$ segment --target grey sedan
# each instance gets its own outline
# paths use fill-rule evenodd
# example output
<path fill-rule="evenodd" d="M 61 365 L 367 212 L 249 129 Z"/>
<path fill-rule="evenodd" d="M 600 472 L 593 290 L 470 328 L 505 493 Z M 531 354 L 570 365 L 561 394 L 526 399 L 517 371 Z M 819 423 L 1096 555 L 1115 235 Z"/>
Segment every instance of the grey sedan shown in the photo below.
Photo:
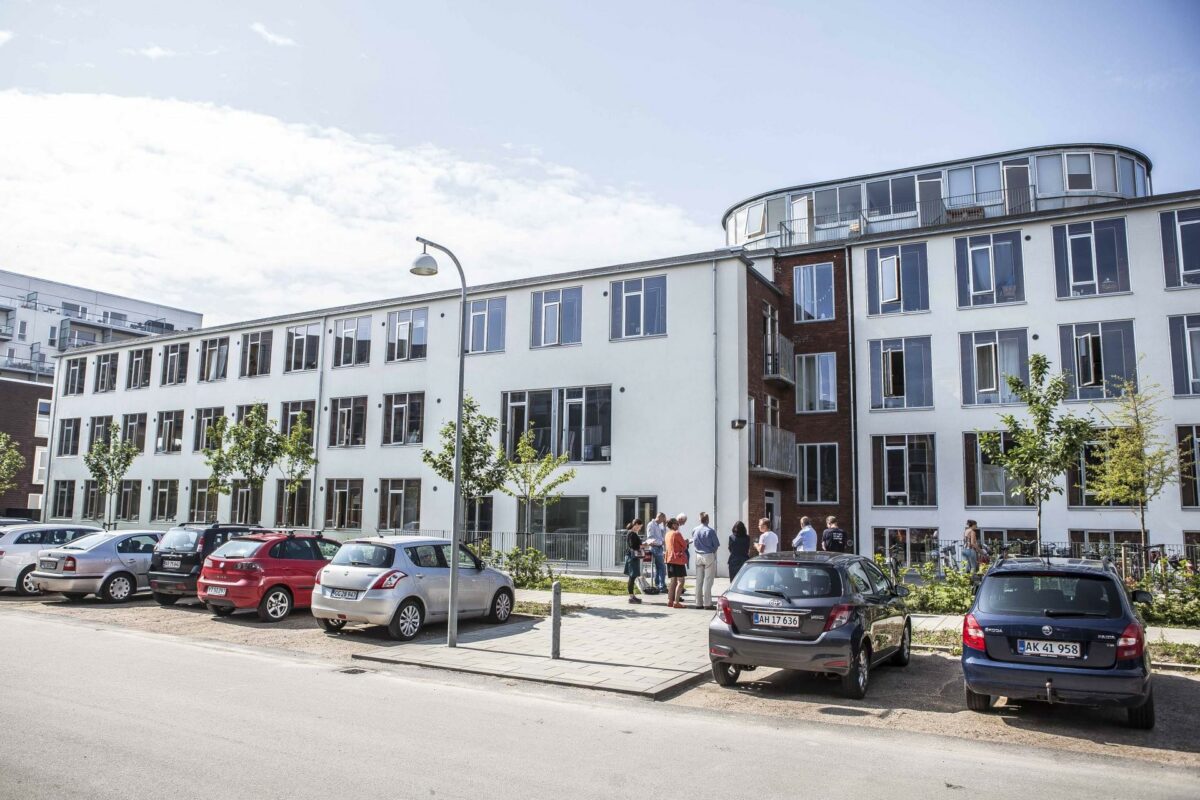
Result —
<path fill-rule="evenodd" d="M 159 531 L 132 530 L 97 533 L 83 537 L 61 547 L 39 552 L 36 570 L 31 575 L 32 581 L 44 592 L 61 592 L 68 601 L 79 601 L 89 594 L 95 594 L 104 601 L 114 603 L 127 601 L 137 592 L 150 589 L 148 577 L 153 550 L 161 535 Z"/>

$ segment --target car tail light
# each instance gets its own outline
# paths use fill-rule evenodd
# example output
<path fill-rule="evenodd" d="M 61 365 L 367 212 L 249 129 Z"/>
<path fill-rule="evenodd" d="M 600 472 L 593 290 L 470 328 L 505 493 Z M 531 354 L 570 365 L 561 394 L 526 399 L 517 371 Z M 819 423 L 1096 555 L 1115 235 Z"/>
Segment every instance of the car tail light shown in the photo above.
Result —
<path fill-rule="evenodd" d="M 4 551 L 2 550 L 0 550 L 0 557 L 1 559 L 4 555 Z"/>
<path fill-rule="evenodd" d="M 1139 659 L 1143 656 L 1144 648 L 1144 637 L 1142 627 L 1137 623 L 1130 623 L 1125 629 L 1118 640 L 1116 656 L 1117 660 Z"/>
<path fill-rule="evenodd" d="M 214 563 L 212 558 L 205 558 L 203 563 L 203 567 L 207 569 L 213 569 Z"/>
<path fill-rule="evenodd" d="M 63 563 L 63 572 L 72 572 L 76 571 L 76 559 L 73 557 L 66 557 Z"/>
<path fill-rule="evenodd" d="M 401 580 L 408 576 L 405 573 L 393 570 L 384 574 L 372 585 L 371 589 L 391 589 Z"/>
<path fill-rule="evenodd" d="M 317 586 L 321 585 L 321 581 L 323 570 L 318 570 L 314 578 L 314 582 Z"/>
<path fill-rule="evenodd" d="M 982 651 L 986 651 L 986 640 L 982 629 L 973 614 L 969 614 L 964 617 L 962 632 L 962 640 L 964 647 Z"/>
<path fill-rule="evenodd" d="M 849 622 L 854 612 L 854 606 L 847 604 L 838 604 L 832 608 L 827 616 L 823 630 L 828 631 L 842 626 Z"/>
<path fill-rule="evenodd" d="M 723 596 L 717 598 L 716 602 L 718 615 L 725 624 L 732 626 L 734 625 L 734 621 L 731 607 L 727 599 Z"/>
<path fill-rule="evenodd" d="M 239 571 L 256 572 L 262 571 L 258 563 L 251 561 L 240 561 L 232 564 L 232 568 Z"/>

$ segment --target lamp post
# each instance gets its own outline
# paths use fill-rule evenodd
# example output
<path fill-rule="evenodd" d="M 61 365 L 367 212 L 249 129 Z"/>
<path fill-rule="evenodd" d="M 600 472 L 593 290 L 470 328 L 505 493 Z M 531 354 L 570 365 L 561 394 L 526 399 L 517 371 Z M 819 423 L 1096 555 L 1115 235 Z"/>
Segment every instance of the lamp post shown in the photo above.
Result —
<path fill-rule="evenodd" d="M 412 274 L 425 277 L 438 275 L 438 261 L 426 251 L 433 248 L 447 254 L 456 267 L 461 281 L 458 363 L 458 375 L 453 483 L 452 548 L 450 562 L 449 609 L 447 627 L 447 647 L 457 647 L 458 629 L 459 548 L 459 534 L 462 522 L 461 476 L 462 464 L 462 422 L 464 398 L 465 330 L 467 287 L 463 270 L 456 256 L 447 248 L 421 237 L 415 237 L 424 247 L 423 252 L 414 260 L 410 270 Z"/>

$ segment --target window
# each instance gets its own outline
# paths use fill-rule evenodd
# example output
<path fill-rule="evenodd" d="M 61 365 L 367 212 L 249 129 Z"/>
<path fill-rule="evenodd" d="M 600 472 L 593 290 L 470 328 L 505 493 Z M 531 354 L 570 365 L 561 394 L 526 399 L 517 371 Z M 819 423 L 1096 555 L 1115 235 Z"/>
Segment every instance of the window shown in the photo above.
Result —
<path fill-rule="evenodd" d="M 269 374 L 271 369 L 271 349 L 274 332 L 267 330 L 242 335 L 242 348 L 240 373 L 242 377 L 254 377 Z"/>
<path fill-rule="evenodd" d="M 610 310 L 610 339 L 617 340 L 665 335 L 667 331 L 666 302 L 666 275 L 611 282 Z"/>
<path fill-rule="evenodd" d="M 316 369 L 318 365 L 320 342 L 321 324 L 316 322 L 303 325 L 291 326 L 286 329 L 284 372 L 289 373 Z"/>
<path fill-rule="evenodd" d="M 234 479 L 231 485 L 231 523 L 245 525 L 256 525 L 260 523 L 262 502 L 261 493 L 261 487 L 255 487 L 246 480 L 242 479 Z"/>
<path fill-rule="evenodd" d="M 968 507 L 983 506 L 1001 506 L 1024 507 L 1031 505 L 1025 496 L 1018 481 L 1008 477 L 1005 469 L 986 455 L 980 446 L 978 432 L 963 433 L 964 447 L 964 468 L 965 502 Z M 1006 451 L 1013 441 L 1007 432 L 1001 434 L 1001 445 Z"/>
<path fill-rule="evenodd" d="M 210 491 L 208 479 L 193 479 L 190 484 L 189 512 L 188 519 L 193 522 L 213 522 L 218 519 L 217 510 L 219 495 L 216 491 Z"/>
<path fill-rule="evenodd" d="M 1160 222 L 1166 282 L 1167 288 L 1190 287 L 1200 286 L 1200 208 L 1165 212 L 1160 215 Z"/>
<path fill-rule="evenodd" d="M 518 533 L 533 533 L 537 534 L 556 533 L 585 533 L 589 531 L 589 498 L 585 496 L 560 497 L 557 502 L 548 506 L 541 501 L 535 500 L 532 505 L 531 524 L 532 530 L 526 530 L 525 500 L 518 500 L 517 525 Z M 586 560 L 586 542 L 564 542 L 561 549 L 565 551 L 573 551 L 568 558 L 557 558 L 553 560 Z M 583 558 L 577 556 L 582 550 Z"/>
<path fill-rule="evenodd" d="M 183 410 L 160 412 L 158 416 L 155 452 L 160 454 L 169 453 L 178 453 L 182 451 L 183 433 Z"/>
<path fill-rule="evenodd" d="M 52 508 L 52 517 L 68 519 L 73 517 L 74 509 L 75 481 L 55 481 Z"/>
<path fill-rule="evenodd" d="M 123 415 L 122 422 L 121 438 L 123 442 L 132 442 L 138 453 L 144 452 L 145 447 L 147 424 L 147 415 L 143 413 Z"/>
<path fill-rule="evenodd" d="M 362 522 L 363 481 L 359 479 L 331 479 L 326 481 L 326 512 L 325 527 L 335 529 L 361 529 Z"/>
<path fill-rule="evenodd" d="M 1054 226 L 1053 231 L 1057 294 L 1058 298 L 1082 297 L 1130 291 L 1125 223 L 1123 218 Z"/>
<path fill-rule="evenodd" d="M 150 376 L 152 353 L 150 348 L 131 350 L 127 372 L 127 390 L 145 388 L 150 385 Z"/>
<path fill-rule="evenodd" d="M 88 480 L 84 482 L 83 495 L 83 507 L 81 511 L 81 519 L 101 520 L 104 516 L 104 503 L 106 498 L 100 493 L 96 480 Z"/>
<path fill-rule="evenodd" d="M 389 312 L 387 325 L 388 331 L 387 362 L 425 359 L 427 355 L 427 330 L 428 308 Z"/>
<path fill-rule="evenodd" d="M 872 436 L 873 502 L 874 506 L 937 506 L 937 490 L 934 434 L 909 434 L 909 435 Z"/>
<path fill-rule="evenodd" d="M 955 240 L 958 293 L 958 304 L 960 308 L 1025 301 L 1020 230 L 1008 233 L 962 237 Z"/>
<path fill-rule="evenodd" d="M 94 389 L 95 393 L 111 392 L 115 390 L 117 378 L 118 353 L 107 353 L 96 356 L 96 371 Z"/>
<path fill-rule="evenodd" d="M 49 438 L 51 425 L 51 404 L 49 400 L 38 400 L 36 406 L 36 410 L 34 434 L 34 438 Z"/>
<path fill-rule="evenodd" d="M 45 447 L 34 447 L 33 466 L 33 474 L 32 483 L 38 485 L 45 485 L 49 463 L 49 450 Z"/>
<path fill-rule="evenodd" d="M 140 499 L 142 482 L 138 480 L 122 480 L 118 491 L 116 519 L 127 521 L 137 521 L 140 517 Z"/>
<path fill-rule="evenodd" d="M 579 344 L 581 340 L 581 324 L 582 290 L 581 286 L 561 289 L 533 292 L 532 297 L 531 347 L 536 348 L 562 345 Z"/>
<path fill-rule="evenodd" d="M 527 430 L 532 432 L 534 446 L 540 455 L 552 453 L 559 455 L 566 454 L 570 462 L 607 462 L 611 460 L 611 386 L 591 386 L 529 391 L 508 392 L 503 395 L 501 440 L 510 456 L 515 455 L 517 441 Z"/>
<path fill-rule="evenodd" d="M 901 177 L 870 182 L 866 183 L 867 207 L 868 217 L 898 214 L 916 213 L 916 189 L 914 176 Z"/>
<path fill-rule="evenodd" d="M 925 563 L 936 556 L 938 545 L 938 528 L 880 528 L 872 528 L 872 539 L 873 553 L 882 556 L 893 556 L 906 565 Z"/>
<path fill-rule="evenodd" d="M 267 404 L 263 402 L 246 404 L 240 404 L 235 407 L 234 417 L 235 423 L 242 423 L 253 411 L 258 410 L 265 422 L 267 415 Z"/>
<path fill-rule="evenodd" d="M 198 380 L 202 382 L 211 382 L 224 380 L 227 375 L 229 344 L 229 337 L 222 337 L 202 341 L 200 347 L 201 354 L 200 371 Z"/>
<path fill-rule="evenodd" d="M 87 358 L 75 358 L 67 360 L 63 386 L 63 394 L 68 396 L 73 395 L 82 395 L 85 390 L 85 385 Z"/>
<path fill-rule="evenodd" d="M 493 497 L 489 496 L 473 498 L 466 503 L 466 510 L 465 531 L 469 534 L 489 534 L 493 531 L 494 513 Z"/>
<path fill-rule="evenodd" d="M 1137 359 L 1132 320 L 1115 322 L 1081 323 L 1059 326 L 1062 364 L 1069 380 L 1067 400 L 1097 400 L 1119 396 L 1126 380 L 1137 383 Z"/>
<path fill-rule="evenodd" d="M 382 445 L 421 444 L 423 437 L 423 414 L 424 392 L 389 394 L 384 396 L 383 434 Z"/>
<path fill-rule="evenodd" d="M 150 522 L 175 521 L 177 515 L 178 499 L 178 480 L 153 480 L 151 486 L 152 505 L 150 518 Z"/>
<path fill-rule="evenodd" d="M 1011 392 L 1006 379 L 1011 374 L 1028 383 L 1027 333 L 1024 328 L 960 334 L 962 381 L 962 396 L 964 405 L 986 405 L 1018 402 L 1018 398 Z"/>
<path fill-rule="evenodd" d="M 1115 158 L 1113 154 L 1094 153 L 1093 156 L 1095 171 L 1096 190 L 1115 194 L 1117 190 L 1117 180 Z"/>
<path fill-rule="evenodd" d="M 23 320 L 19 320 L 17 326 L 17 341 L 25 341 L 27 338 L 27 321 Z"/>
<path fill-rule="evenodd" d="M 280 527 L 297 528 L 306 528 L 310 526 L 311 480 L 301 480 L 295 491 L 289 491 L 287 487 L 287 481 L 279 479 L 276 486 L 275 524 Z"/>
<path fill-rule="evenodd" d="M 839 225 L 859 220 L 862 209 L 862 191 L 860 183 L 850 186 L 819 190 L 814 193 L 815 225 L 820 226 Z"/>
<path fill-rule="evenodd" d="M 48 339 L 48 344 L 53 347 L 57 345 L 57 326 L 49 326 Z"/>
<path fill-rule="evenodd" d="M 762 236 L 765 232 L 766 223 L 765 216 L 765 203 L 756 203 L 746 208 L 746 215 L 745 234 L 747 239 Z"/>
<path fill-rule="evenodd" d="M 797 493 L 797 503 L 838 503 L 838 444 L 797 444 L 798 465 Z"/>
<path fill-rule="evenodd" d="M 216 443 L 210 433 L 210 429 L 216 424 L 216 420 L 224 416 L 224 407 L 197 408 L 195 415 L 195 425 L 193 441 L 193 449 L 195 453 L 215 447 Z"/>
<path fill-rule="evenodd" d="M 359 397 L 335 398 L 331 400 L 330 411 L 329 446 L 336 447 L 365 446 L 367 396 Z"/>
<path fill-rule="evenodd" d="M 60 428 L 58 446 L 56 456 L 77 456 L 79 453 L 81 418 L 60 419 Z"/>
<path fill-rule="evenodd" d="M 832 412 L 837 410 L 836 353 L 817 353 L 796 356 L 797 391 L 796 396 L 796 413 Z"/>
<path fill-rule="evenodd" d="M 420 479 L 385 479 L 380 481 L 380 489 L 379 530 L 394 530 L 415 531 L 420 529 L 420 503 L 421 483 Z"/>
<path fill-rule="evenodd" d="M 506 299 L 502 297 L 483 300 L 468 301 L 467 306 L 468 312 L 464 320 L 465 330 L 466 353 L 502 352 L 505 346 L 505 321 Z"/>
<path fill-rule="evenodd" d="M 1178 396 L 1200 395 L 1200 315 L 1170 316 L 1168 322 L 1169 337 L 1172 357 L 1174 394 Z"/>
<path fill-rule="evenodd" d="M 1200 508 L 1200 425 L 1182 425 L 1176 427 L 1179 456 L 1181 501 L 1184 508 Z"/>
<path fill-rule="evenodd" d="M 931 355 L 930 337 L 914 337 L 905 339 L 874 340 L 869 343 L 871 363 L 871 388 L 872 394 L 871 409 L 921 408 L 933 406 Z"/>
<path fill-rule="evenodd" d="M 370 315 L 353 318 L 342 319 L 335 321 L 334 359 L 333 367 L 357 366 L 369 363 L 370 351 Z"/>
<path fill-rule="evenodd" d="M 309 435 L 308 440 L 311 445 L 314 441 L 314 433 L 316 424 L 315 415 L 315 401 L 288 401 L 283 403 L 281 407 L 281 432 L 284 436 L 288 436 L 295 425 L 303 418 L 304 424 L 309 428 Z"/>
<path fill-rule="evenodd" d="M 834 319 L 835 313 L 834 304 L 833 263 L 822 263 L 798 266 L 794 267 L 794 291 L 795 305 L 794 322 L 822 321 Z"/>
<path fill-rule="evenodd" d="M 1090 191 L 1094 189 L 1092 174 L 1091 153 L 1069 153 L 1065 155 L 1066 163 L 1067 190 L 1083 190 Z"/>
<path fill-rule="evenodd" d="M 868 314 L 888 314 L 929 311 L 929 295 L 926 242 L 914 244 L 867 249 L 867 276 Z"/>
<path fill-rule="evenodd" d="M 1085 444 L 1075 463 L 1068 469 L 1066 477 L 1068 505 L 1072 507 L 1093 507 L 1126 506 L 1129 504 L 1099 501 L 1089 487 L 1089 483 L 1092 479 L 1091 472 L 1104 457 L 1103 442 L 1093 441 Z"/>
<path fill-rule="evenodd" d="M 161 386 L 185 384 L 187 377 L 188 355 L 188 343 L 164 345 L 161 370 Z"/>
<path fill-rule="evenodd" d="M 110 427 L 113 421 L 113 417 L 109 415 L 107 416 L 95 416 L 91 418 L 90 423 L 88 450 L 90 452 L 98 442 L 106 446 L 110 443 Z"/>

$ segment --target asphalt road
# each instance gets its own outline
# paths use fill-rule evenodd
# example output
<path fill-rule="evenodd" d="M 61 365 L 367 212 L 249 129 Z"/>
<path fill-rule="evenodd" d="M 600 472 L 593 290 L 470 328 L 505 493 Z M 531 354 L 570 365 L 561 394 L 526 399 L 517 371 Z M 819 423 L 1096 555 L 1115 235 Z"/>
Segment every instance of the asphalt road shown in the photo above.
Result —
<path fill-rule="evenodd" d="M 1136 762 L 898 732 L 716 713 L 578 691 L 546 696 L 494 681 L 466 685 L 443 682 L 439 672 L 346 674 L 324 660 L 92 625 L 43 615 L 11 613 L 0 617 L 0 797 L 25 799 L 162 797 L 181 798 L 342 798 L 346 797 L 451 798 L 752 798 L 844 796 L 1011 798 L 1050 797 L 1195 798 L 1200 777 L 1193 771 Z"/>

